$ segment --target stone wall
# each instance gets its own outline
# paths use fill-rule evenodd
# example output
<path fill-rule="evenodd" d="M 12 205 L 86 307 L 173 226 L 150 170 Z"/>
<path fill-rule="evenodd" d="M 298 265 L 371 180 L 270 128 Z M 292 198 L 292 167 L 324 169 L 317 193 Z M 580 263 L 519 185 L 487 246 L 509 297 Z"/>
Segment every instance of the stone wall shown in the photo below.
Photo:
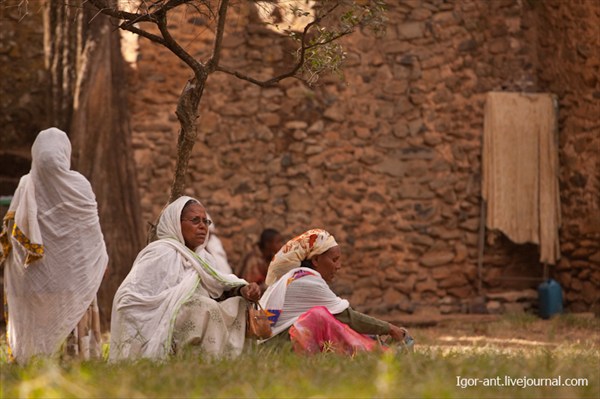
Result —
<path fill-rule="evenodd" d="M 344 42 L 349 52 L 343 80 L 329 76 L 310 89 L 297 81 L 285 81 L 280 87 L 262 89 L 223 74 L 212 74 L 201 104 L 199 125 L 200 136 L 190 164 L 188 193 L 202 199 L 215 222 L 233 266 L 238 263 L 264 227 L 276 227 L 290 237 L 312 227 L 323 227 L 334 234 L 342 246 L 345 266 L 334 287 L 361 310 L 378 313 L 399 311 L 448 312 L 469 311 L 469 299 L 477 296 L 478 274 L 477 264 L 480 215 L 481 139 L 485 93 L 492 90 L 531 91 L 554 90 L 565 100 L 579 103 L 581 93 L 593 101 L 594 89 L 572 92 L 569 100 L 561 91 L 571 83 L 567 77 L 555 87 L 545 83 L 545 64 L 538 60 L 538 51 L 554 51 L 538 41 L 538 16 L 557 19 L 567 6 L 550 9 L 515 0 L 485 2 L 468 0 L 452 2 L 415 0 L 389 4 L 387 36 L 381 40 L 359 31 Z M 131 94 L 135 148 L 142 192 L 144 220 L 154 221 L 167 200 L 174 165 L 177 125 L 173 108 L 190 71 L 167 51 L 143 39 Z M 497 233 L 488 231 L 481 274 L 492 312 L 528 308 L 536 297 L 530 293 L 543 276 L 536 245 L 515 245 Z M 230 19 L 222 63 L 265 78 L 282 69 L 287 54 L 276 34 L 261 28 L 251 10 L 241 9 Z M 585 257 L 598 249 L 598 243 L 585 242 L 588 248 L 579 263 L 570 261 L 571 229 L 582 218 L 570 204 L 578 194 L 564 181 L 564 209 L 566 224 L 565 259 L 560 268 L 594 264 L 594 258 Z M 212 38 L 193 29 L 203 21 L 183 18 L 171 28 L 197 54 L 205 55 Z M 597 191 L 597 154 L 590 154 L 586 171 L 575 165 L 568 169 L 589 181 L 588 196 Z M 529 303 L 502 308 L 503 297 L 492 292 L 512 290 L 515 304 L 525 298 Z M 582 105 L 578 119 L 597 120 L 589 105 Z M 578 309 L 592 305 L 568 292 L 567 299 Z M 571 107 L 561 104 L 561 126 L 566 129 Z M 588 31 L 587 54 L 594 52 L 592 31 Z M 566 143 L 583 140 L 576 138 L 560 141 L 564 152 Z M 569 63 L 553 73 L 569 72 Z M 589 138 L 598 129 L 589 124 Z"/>
<path fill-rule="evenodd" d="M 541 87 L 558 95 L 560 106 L 560 177 L 563 225 L 560 235 L 562 258 L 556 269 L 558 279 L 566 291 L 566 300 L 572 310 L 579 311 L 593 308 L 597 313 L 600 309 L 600 114 L 600 3 L 593 1 L 564 2 L 559 0 L 551 0 L 537 3 L 539 19 L 538 54 L 541 66 L 539 73 Z"/>
<path fill-rule="evenodd" d="M 562 260 L 552 273 L 565 288 L 567 308 L 576 311 L 597 309 L 600 284 L 599 156 L 598 7 L 594 1 L 478 0 L 403 0 L 389 4 L 387 36 L 380 40 L 360 31 L 343 41 L 349 53 L 342 81 L 336 77 L 322 78 L 312 89 L 292 79 L 275 88 L 262 89 L 224 74 L 212 74 L 201 104 L 198 139 L 188 171 L 189 194 L 202 199 L 214 219 L 232 265 L 237 265 L 265 227 L 276 227 L 289 237 L 315 226 L 330 230 L 342 245 L 345 266 L 335 285 L 336 291 L 351 300 L 356 308 L 374 313 L 415 312 L 514 311 L 535 307 L 535 288 L 543 274 L 536 245 L 515 245 L 499 233 L 487 231 L 481 272 L 483 291 L 478 293 L 478 250 L 480 217 L 481 139 L 485 93 L 492 90 L 555 92 L 560 98 L 560 175 L 563 227 L 560 232 Z M 154 222 L 168 197 L 173 170 L 178 126 L 174 112 L 176 100 L 191 72 L 166 50 L 141 38 L 138 59 L 127 86 L 132 113 L 133 141 L 145 222 Z M 0 66 L 3 76 L 1 92 L 3 130 L 0 139 L 0 173 L 10 163 L 8 152 L 28 152 L 31 141 L 46 119 L 41 18 L 18 22 L 18 16 L 0 7 Z M 259 24 L 253 11 L 242 6 L 229 16 L 222 64 L 264 78 L 283 70 L 290 53 L 279 37 Z M 202 19 L 180 14 L 169 27 L 194 54 L 207 58 L 211 37 Z M 14 184 L 29 168 L 27 160 L 23 170 L 10 172 Z"/>

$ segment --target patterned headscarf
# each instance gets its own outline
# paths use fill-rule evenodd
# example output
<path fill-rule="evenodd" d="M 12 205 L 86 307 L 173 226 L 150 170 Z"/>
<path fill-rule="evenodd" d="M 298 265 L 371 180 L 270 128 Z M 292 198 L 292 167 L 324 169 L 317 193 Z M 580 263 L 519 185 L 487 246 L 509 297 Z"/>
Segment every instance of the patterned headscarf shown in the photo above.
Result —
<path fill-rule="evenodd" d="M 271 285 L 293 268 L 300 267 L 302 261 L 310 259 L 314 256 L 319 255 L 338 245 L 333 236 L 325 230 L 319 229 L 312 229 L 288 241 L 278 252 L 273 258 L 269 266 L 266 278 L 266 285 Z"/>

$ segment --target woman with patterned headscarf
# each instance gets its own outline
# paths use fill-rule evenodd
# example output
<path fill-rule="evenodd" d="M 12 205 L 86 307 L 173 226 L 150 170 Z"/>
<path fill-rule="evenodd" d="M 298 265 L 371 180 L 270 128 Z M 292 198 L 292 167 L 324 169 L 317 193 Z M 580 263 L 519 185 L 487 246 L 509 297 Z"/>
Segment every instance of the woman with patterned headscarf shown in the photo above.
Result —
<path fill-rule="evenodd" d="M 394 339 L 400 341 L 407 337 L 407 330 L 355 311 L 349 305 L 348 301 L 340 298 L 328 286 L 341 266 L 341 251 L 333 236 L 323 229 L 312 229 L 288 241 L 279 251 L 270 263 L 266 279 L 267 289 L 260 302 L 269 315 L 272 324 L 273 336 L 291 340 L 295 350 L 301 352 L 313 353 L 327 350 L 351 354 L 361 350 L 369 351 L 378 347 L 377 342 L 363 334 L 376 335 L 389 335 Z"/>
<path fill-rule="evenodd" d="M 7 339 L 10 352 L 17 362 L 22 363 L 34 356 L 45 356 L 57 354 L 63 346 L 68 353 L 86 358 L 100 355 L 100 330 L 96 295 L 108 262 L 108 257 L 99 221 L 96 200 L 90 184 L 83 175 L 70 169 L 71 145 L 66 133 L 56 128 L 50 128 L 39 133 L 32 146 L 32 163 L 30 173 L 22 177 L 4 219 L 3 229 L 0 238 L 2 249 L 0 264 L 4 264 L 4 280 L 8 314 L 7 323 Z"/>
<path fill-rule="evenodd" d="M 208 228 L 212 222 L 207 217 L 205 207 L 195 199 L 183 196 L 169 204 L 162 212 L 157 228 L 158 240 L 145 247 L 138 255 L 129 274 L 118 289 L 113 303 L 111 333 L 110 360 L 147 358 L 160 359 L 187 349 L 196 351 L 200 354 L 215 358 L 238 356 L 244 347 L 246 326 L 246 300 L 257 301 L 260 296 L 260 288 L 254 283 L 250 284 L 232 274 L 224 274 L 215 269 L 213 257 L 204 249 L 209 233 Z"/>

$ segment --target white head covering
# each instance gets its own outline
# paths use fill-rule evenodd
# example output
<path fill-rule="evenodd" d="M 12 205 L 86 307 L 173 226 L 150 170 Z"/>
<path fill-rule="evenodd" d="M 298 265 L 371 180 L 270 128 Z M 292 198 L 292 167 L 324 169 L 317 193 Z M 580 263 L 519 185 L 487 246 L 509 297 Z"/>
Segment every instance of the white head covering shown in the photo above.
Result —
<path fill-rule="evenodd" d="M 219 273 L 212 265 L 215 261 L 204 249 L 204 244 L 198 247 L 195 252 L 186 247 L 181 230 L 181 214 L 186 203 L 191 200 L 203 205 L 194 198 L 183 196 L 168 205 L 162 212 L 157 229 L 158 240 L 145 247 L 138 255 L 130 272 L 117 291 L 113 304 L 111 328 L 111 342 L 110 359 L 163 358 L 169 354 L 175 318 L 180 307 L 198 289 L 208 297 L 217 298 L 226 290 L 248 284 L 245 280 L 239 279 L 235 275 Z"/>
<path fill-rule="evenodd" d="M 312 229 L 288 241 L 277 253 L 273 258 L 269 266 L 265 282 L 267 286 L 271 285 L 284 275 L 291 270 L 300 266 L 302 261 L 310 259 L 314 256 L 321 254 L 338 245 L 333 236 L 325 230 L 319 229 Z"/>
<path fill-rule="evenodd" d="M 157 237 L 160 239 L 172 238 L 185 245 L 185 241 L 182 233 L 181 224 L 181 215 L 185 206 L 189 201 L 193 201 L 204 208 L 204 206 L 197 200 L 191 197 L 183 196 L 175 200 L 164 209 L 159 219 L 159 222 L 157 228 Z M 210 230 L 207 228 L 207 234 L 203 243 L 199 247 L 195 249 L 197 252 L 203 249 L 206 245 L 208 241 Z"/>
<path fill-rule="evenodd" d="M 70 169 L 71 144 L 66 134 L 59 129 L 51 128 L 39 133 L 32 147 L 32 165 L 30 173 L 22 177 L 5 218 L 2 236 L 3 255 L 6 259 L 5 272 L 6 293 L 8 305 L 8 325 L 9 345 L 17 361 L 22 362 L 37 354 L 49 355 L 55 353 L 67 336 L 75 327 L 95 297 L 108 262 L 108 257 L 100 227 L 95 196 L 89 183 L 82 175 Z"/>

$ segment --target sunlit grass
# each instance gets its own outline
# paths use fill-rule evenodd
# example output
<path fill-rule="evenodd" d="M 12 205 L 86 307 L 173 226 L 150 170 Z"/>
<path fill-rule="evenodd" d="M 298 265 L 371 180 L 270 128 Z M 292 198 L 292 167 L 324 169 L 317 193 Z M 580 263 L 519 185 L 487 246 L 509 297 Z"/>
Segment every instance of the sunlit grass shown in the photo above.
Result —
<path fill-rule="evenodd" d="M 597 318 L 584 322 L 565 319 L 542 322 L 542 333 L 530 342 L 523 338 L 511 341 L 510 335 L 522 335 L 520 329 L 538 327 L 539 320 L 515 320 L 509 317 L 489 324 L 486 328 L 494 333 L 480 335 L 481 328 L 462 324 L 460 328 L 451 326 L 435 329 L 412 329 L 417 344 L 413 353 L 392 351 L 359 355 L 349 358 L 328 353 L 310 357 L 292 354 L 289 346 L 281 350 L 265 347 L 250 350 L 235 360 L 211 361 L 185 356 L 160 363 L 147 361 L 113 364 L 98 361 L 85 362 L 38 360 L 24 366 L 2 363 L 2 398 L 67 398 L 71 397 L 102 398 L 112 397 L 127 398 L 205 397 L 210 398 L 371 398 L 375 397 L 468 398 L 600 398 L 600 349 L 597 341 L 598 327 Z M 483 386 L 483 381 L 499 378 L 504 383 L 507 375 L 513 382 L 518 378 L 578 378 L 587 379 L 588 385 L 581 387 L 553 386 L 536 386 L 523 388 L 518 386 L 490 387 Z M 560 339 L 559 335 L 573 329 L 580 329 L 580 336 L 597 336 L 589 341 L 574 342 Z M 458 385 L 458 377 L 481 380 L 477 386 L 462 388 Z M 555 339 L 543 331 L 555 329 Z"/>

